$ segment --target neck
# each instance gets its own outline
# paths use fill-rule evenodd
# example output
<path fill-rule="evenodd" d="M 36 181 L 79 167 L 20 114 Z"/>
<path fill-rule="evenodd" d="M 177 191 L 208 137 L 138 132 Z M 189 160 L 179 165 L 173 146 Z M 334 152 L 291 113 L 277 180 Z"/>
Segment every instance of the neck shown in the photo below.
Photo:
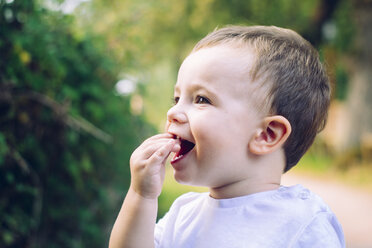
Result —
<path fill-rule="evenodd" d="M 267 191 L 278 189 L 280 186 L 280 179 L 279 182 L 261 182 L 255 181 L 257 182 L 242 180 L 244 181 L 235 182 L 229 185 L 225 185 L 220 187 L 210 188 L 210 196 L 216 199 L 224 199 L 237 197 Z"/>
<path fill-rule="evenodd" d="M 250 161 L 250 165 L 247 163 L 247 171 L 242 173 L 243 176 L 238 180 L 225 184 L 214 187 L 209 188 L 211 197 L 218 199 L 230 198 L 257 193 L 261 192 L 266 191 L 274 190 L 279 188 L 281 183 L 281 178 L 285 162 L 284 155 L 278 151 L 277 153 L 273 153 L 268 156 L 255 158 L 254 162 Z"/>

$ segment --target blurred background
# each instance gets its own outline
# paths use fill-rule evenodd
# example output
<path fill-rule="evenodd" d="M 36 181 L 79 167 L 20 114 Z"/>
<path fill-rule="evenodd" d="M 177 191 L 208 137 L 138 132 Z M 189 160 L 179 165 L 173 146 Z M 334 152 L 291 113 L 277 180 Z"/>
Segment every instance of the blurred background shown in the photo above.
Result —
<path fill-rule="evenodd" d="M 363 233 L 372 223 L 372 146 L 372 0 L 189 0 L 109 0 L 0 0 L 0 247 L 107 247 L 110 231 L 130 182 L 128 161 L 131 153 L 146 137 L 163 131 L 167 110 L 171 105 L 178 67 L 197 41 L 216 28 L 228 24 L 259 25 L 274 25 L 293 29 L 310 41 L 318 50 L 327 67 L 333 90 L 332 101 L 328 125 L 299 165 L 287 174 L 294 176 L 286 180 L 290 183 L 316 184 L 320 192 L 335 186 L 336 191 L 329 194 L 345 199 L 347 203 L 334 202 L 335 209 L 341 205 L 352 210 L 342 222 L 349 247 L 372 247 L 368 232 Z M 205 189 L 185 187 L 173 182 L 172 171 L 168 169 L 164 190 L 160 198 L 159 217 L 163 215 L 177 196 L 189 190 L 200 191 Z M 361 218 L 360 223 L 348 223 L 347 218 L 354 219 Z M 365 212 L 354 206 L 369 207 Z M 359 194 L 363 203 L 352 197 Z"/>

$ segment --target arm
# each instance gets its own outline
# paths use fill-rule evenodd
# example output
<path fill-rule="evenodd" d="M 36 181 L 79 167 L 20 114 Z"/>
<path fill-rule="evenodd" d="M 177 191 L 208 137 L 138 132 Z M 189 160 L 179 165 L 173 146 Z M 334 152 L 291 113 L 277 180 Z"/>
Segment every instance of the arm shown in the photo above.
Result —
<path fill-rule="evenodd" d="M 130 188 L 124 201 L 111 233 L 109 245 L 110 248 L 129 247 L 154 247 L 154 230 L 157 213 L 157 199 L 147 199 L 138 194 L 132 189 Z"/>
<path fill-rule="evenodd" d="M 164 179 L 165 169 L 165 163 L 167 158 L 171 152 L 175 152 L 180 149 L 179 144 L 174 140 L 170 134 L 162 134 L 151 137 L 133 152 L 130 162 L 131 170 L 131 184 L 111 233 L 109 245 L 110 248 L 121 248 L 126 247 L 135 248 L 139 247 L 143 248 L 150 247 L 154 247 L 154 231 L 156 220 L 158 204 L 158 198 L 161 192 Z"/>

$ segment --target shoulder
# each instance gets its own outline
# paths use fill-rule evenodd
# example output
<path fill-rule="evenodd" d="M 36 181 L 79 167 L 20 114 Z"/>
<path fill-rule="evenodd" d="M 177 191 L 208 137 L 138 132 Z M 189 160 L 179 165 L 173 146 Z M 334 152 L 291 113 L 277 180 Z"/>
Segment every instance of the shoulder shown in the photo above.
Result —
<path fill-rule="evenodd" d="M 204 204 L 203 203 L 208 197 L 208 193 L 198 193 L 190 192 L 180 196 L 174 201 L 169 210 L 158 222 L 156 225 L 155 234 L 157 238 L 161 237 L 165 230 L 168 230 L 165 232 L 168 236 L 171 233 L 176 232 L 176 223 L 183 222 L 189 219 L 193 220 L 198 214 L 201 210 Z"/>
<path fill-rule="evenodd" d="M 320 247 L 341 248 L 345 248 L 345 242 L 343 232 L 340 225 L 337 220 L 334 214 L 329 212 L 319 212 L 305 225 L 299 231 L 294 240 L 292 247 Z"/>
<path fill-rule="evenodd" d="M 155 229 L 155 243 L 158 244 L 164 233 L 168 236 L 175 232 L 176 232 L 175 228 L 177 220 L 181 220 L 189 218 L 195 215 L 196 212 L 200 210 L 200 206 L 202 206 L 204 199 L 208 198 L 208 193 L 198 193 L 190 192 L 180 196 L 174 201 L 169 210 L 158 222 Z"/>
<path fill-rule="evenodd" d="M 199 209 L 208 198 L 209 197 L 207 192 L 205 193 L 200 193 L 190 192 L 184 194 L 180 196 L 173 202 L 168 211 L 164 217 L 170 217 L 174 218 L 181 213 L 195 211 L 195 209 Z"/>
<path fill-rule="evenodd" d="M 285 212 L 287 212 L 294 218 L 300 218 L 304 221 L 312 219 L 317 213 L 322 212 L 331 212 L 329 206 L 317 195 L 301 185 L 297 185 L 289 187 L 281 187 L 277 192 L 275 196 L 278 205 L 285 209 Z"/>
<path fill-rule="evenodd" d="M 203 203 L 204 201 L 208 199 L 208 194 L 207 192 L 203 193 L 189 192 L 178 197 L 173 203 L 169 211 L 183 207 L 187 207 L 187 206 L 191 207 L 195 207 L 195 205 L 199 205 Z"/>
<path fill-rule="evenodd" d="M 336 217 L 329 207 L 319 196 L 300 185 L 298 185 L 291 187 L 284 187 L 280 196 L 287 207 L 287 213 L 289 213 L 288 219 L 289 223 L 299 223 L 295 236 L 290 247 L 345 247 L 344 235 L 341 226 Z"/>

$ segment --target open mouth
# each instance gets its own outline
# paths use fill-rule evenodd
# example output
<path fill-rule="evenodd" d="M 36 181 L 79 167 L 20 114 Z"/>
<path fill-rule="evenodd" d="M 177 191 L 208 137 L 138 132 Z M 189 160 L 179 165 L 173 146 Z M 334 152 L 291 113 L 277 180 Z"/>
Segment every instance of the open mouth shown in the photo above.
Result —
<path fill-rule="evenodd" d="M 172 163 L 174 163 L 180 160 L 181 159 L 194 148 L 195 144 L 191 142 L 184 139 L 182 139 L 178 137 L 178 138 L 180 141 L 180 145 L 181 147 L 178 153 L 176 154 L 175 155 L 171 162 Z"/>

